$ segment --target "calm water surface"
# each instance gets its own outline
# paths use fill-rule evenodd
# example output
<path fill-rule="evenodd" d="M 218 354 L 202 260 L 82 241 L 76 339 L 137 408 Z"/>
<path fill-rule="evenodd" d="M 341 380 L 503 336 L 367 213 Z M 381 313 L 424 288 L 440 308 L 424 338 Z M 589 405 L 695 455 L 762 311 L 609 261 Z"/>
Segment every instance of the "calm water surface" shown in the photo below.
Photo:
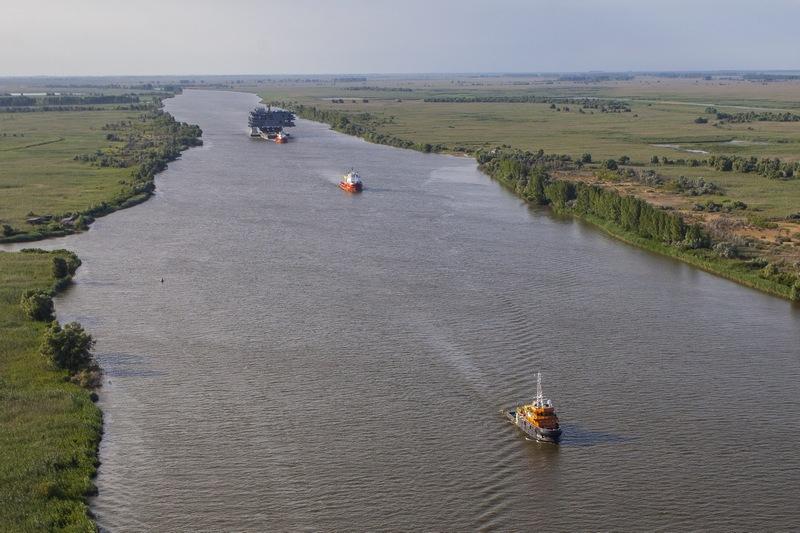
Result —
<path fill-rule="evenodd" d="M 299 120 L 293 143 L 282 146 L 249 139 L 245 134 L 246 115 L 258 100 L 250 94 L 192 91 L 167 102 L 169 112 L 204 129 L 205 147 L 189 151 L 157 178 L 158 194 L 145 204 L 99 220 L 88 233 L 47 244 L 75 249 L 84 261 L 75 285 L 57 304 L 61 320 L 78 319 L 94 333 L 107 380 L 100 397 L 106 423 L 94 510 L 101 526 L 111 531 L 469 529 L 681 529 L 752 530 L 797 528 L 800 523 L 800 312 L 787 303 L 615 241 L 585 225 L 530 209 L 477 171 L 473 160 L 380 147 L 329 131 L 326 126 Z M 499 415 L 502 408 L 532 397 L 537 369 L 544 373 L 545 391 L 555 401 L 566 432 L 561 447 L 527 441 Z M 361 171 L 368 189 L 355 197 L 337 189 L 338 176 L 354 164 Z"/>

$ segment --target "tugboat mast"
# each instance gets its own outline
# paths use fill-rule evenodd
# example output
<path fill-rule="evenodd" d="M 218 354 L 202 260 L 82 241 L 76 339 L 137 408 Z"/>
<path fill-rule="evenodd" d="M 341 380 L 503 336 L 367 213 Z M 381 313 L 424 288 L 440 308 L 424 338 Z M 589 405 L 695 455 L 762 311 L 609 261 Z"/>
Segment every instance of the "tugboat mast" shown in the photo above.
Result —
<path fill-rule="evenodd" d="M 541 378 L 541 373 L 537 371 L 537 390 L 536 403 L 540 405 L 543 403 L 543 396 Z"/>

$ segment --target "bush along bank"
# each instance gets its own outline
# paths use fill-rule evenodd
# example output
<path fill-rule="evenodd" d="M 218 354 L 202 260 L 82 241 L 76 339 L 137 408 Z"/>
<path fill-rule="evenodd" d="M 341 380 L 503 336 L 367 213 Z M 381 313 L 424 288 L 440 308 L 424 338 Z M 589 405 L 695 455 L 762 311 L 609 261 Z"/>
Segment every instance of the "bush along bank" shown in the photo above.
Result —
<path fill-rule="evenodd" d="M 120 183 L 121 187 L 115 195 L 107 200 L 77 212 L 49 214 L 29 213 L 31 224 L 35 224 L 31 230 L 27 231 L 5 225 L 0 230 L 0 242 L 18 242 L 38 240 L 49 237 L 61 236 L 85 230 L 95 218 L 141 203 L 150 197 L 155 189 L 154 176 L 167 168 L 168 163 L 178 158 L 182 151 L 194 146 L 202 145 L 202 131 L 198 126 L 176 121 L 170 114 L 154 107 L 139 115 L 138 119 L 104 125 L 110 145 L 91 154 L 78 154 L 73 159 L 96 167 L 131 168 L 130 177 Z"/>
<path fill-rule="evenodd" d="M 98 464 L 98 448 L 102 432 L 102 413 L 94 403 L 98 397 L 92 389 L 99 384 L 100 372 L 92 354 L 93 340 L 77 322 L 61 326 L 54 318 L 52 297 L 67 287 L 80 263 L 76 255 L 63 249 L 49 252 L 33 249 L 16 253 L 0 252 L 0 383 L 0 489 L 0 531 L 96 531 L 87 503 L 88 497 L 97 493 L 93 482 Z"/>
<path fill-rule="evenodd" d="M 477 152 L 479 168 L 532 204 L 549 206 L 556 212 L 574 215 L 593 223 L 617 238 L 650 250 L 679 259 L 710 272 L 766 292 L 800 302 L 800 278 L 797 274 L 780 269 L 777 265 L 757 259 L 748 260 L 732 257 L 726 247 L 714 242 L 700 225 L 686 223 L 677 213 L 659 208 L 633 196 L 623 196 L 613 190 L 582 182 L 552 178 L 550 170 L 569 170 L 573 168 L 570 157 L 507 149 L 495 149 Z"/>

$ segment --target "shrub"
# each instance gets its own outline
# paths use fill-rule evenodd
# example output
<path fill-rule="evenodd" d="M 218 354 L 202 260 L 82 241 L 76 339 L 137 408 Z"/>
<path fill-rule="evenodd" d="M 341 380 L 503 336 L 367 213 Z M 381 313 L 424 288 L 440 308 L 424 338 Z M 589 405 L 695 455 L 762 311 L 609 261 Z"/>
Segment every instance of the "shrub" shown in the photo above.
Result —
<path fill-rule="evenodd" d="M 3 224 L 1 232 L 3 236 L 10 236 L 14 234 L 15 230 L 12 226 L 7 224 Z"/>
<path fill-rule="evenodd" d="M 738 257 L 738 252 L 736 246 L 731 243 L 727 242 L 719 242 L 713 246 L 713 250 L 718 255 L 723 258 L 732 259 Z"/>
<path fill-rule="evenodd" d="M 757 215 L 751 214 L 748 218 L 749 223 L 753 226 L 757 228 L 764 229 L 776 229 L 778 226 L 778 224 L 770 221 L 761 216 Z"/>
<path fill-rule="evenodd" d="M 691 249 L 707 248 L 710 244 L 708 236 L 704 234 L 700 227 L 696 225 L 691 225 L 686 228 L 685 235 L 682 243 L 684 247 Z"/>
<path fill-rule="evenodd" d="M 604 168 L 608 170 L 617 170 L 618 166 L 618 162 L 612 159 L 607 159 L 603 164 Z"/>
<path fill-rule="evenodd" d="M 57 367 L 75 374 L 85 370 L 96 371 L 98 367 L 94 359 L 92 352 L 95 342 L 91 335 L 86 332 L 78 322 L 72 322 L 62 327 L 57 321 L 53 321 L 45 333 L 41 348 L 42 354 L 53 362 Z"/>
<path fill-rule="evenodd" d="M 589 153 L 585 153 L 581 155 L 580 162 L 585 163 L 591 163 L 592 161 L 592 155 Z"/>
<path fill-rule="evenodd" d="M 69 270 L 67 262 L 64 258 L 60 257 L 53 257 L 52 266 L 52 270 L 53 276 L 57 279 L 66 278 L 69 274 Z"/>
<path fill-rule="evenodd" d="M 792 287 L 790 293 L 790 298 L 791 300 L 796 302 L 800 302 L 800 282 L 796 282 Z"/>
<path fill-rule="evenodd" d="M 38 321 L 50 321 L 54 319 L 54 306 L 51 296 L 46 291 L 28 290 L 23 293 L 20 302 L 23 311 L 28 318 Z"/>

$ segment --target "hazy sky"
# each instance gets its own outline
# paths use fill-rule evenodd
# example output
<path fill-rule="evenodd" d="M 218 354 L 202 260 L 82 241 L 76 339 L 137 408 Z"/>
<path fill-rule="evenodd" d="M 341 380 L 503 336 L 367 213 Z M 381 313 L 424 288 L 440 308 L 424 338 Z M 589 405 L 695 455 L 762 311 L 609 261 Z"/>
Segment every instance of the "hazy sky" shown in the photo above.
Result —
<path fill-rule="evenodd" d="M 0 75 L 221 74 L 487 72 L 619 70 L 778 69 L 800 69 L 800 0 L 335 0 L 127 0 L 0 0 Z"/>

